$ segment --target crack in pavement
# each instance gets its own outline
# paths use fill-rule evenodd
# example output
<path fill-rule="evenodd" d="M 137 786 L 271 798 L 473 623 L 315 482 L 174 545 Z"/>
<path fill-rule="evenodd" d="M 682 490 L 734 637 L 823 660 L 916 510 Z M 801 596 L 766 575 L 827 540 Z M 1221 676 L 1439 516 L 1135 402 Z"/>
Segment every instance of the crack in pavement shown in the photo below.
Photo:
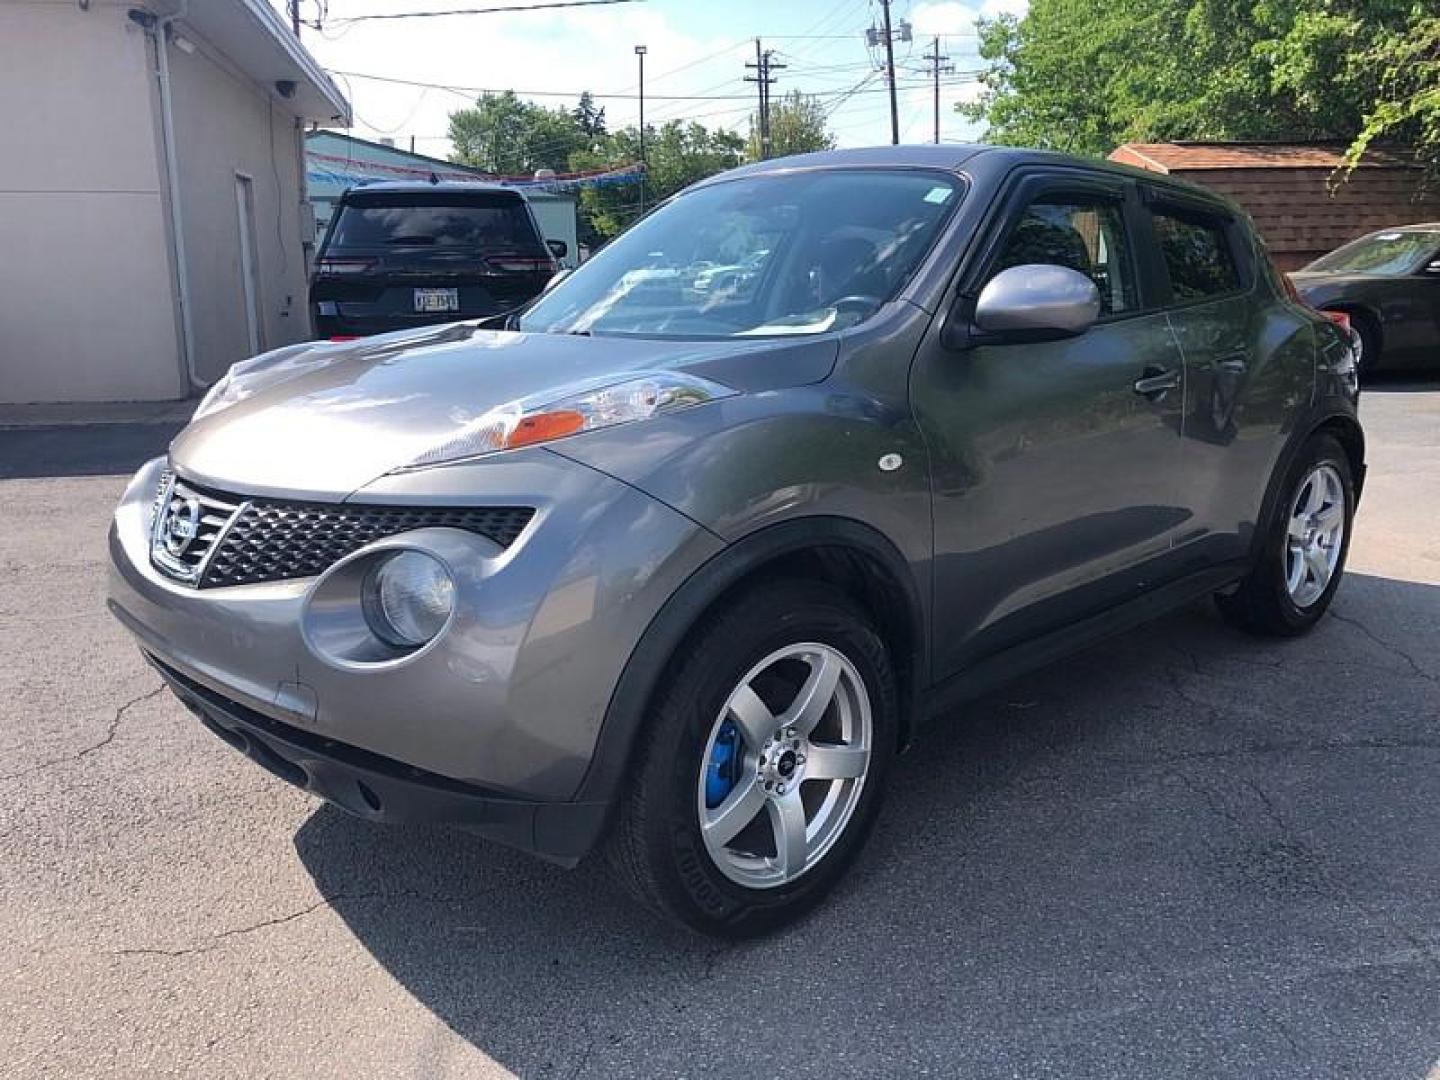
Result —
<path fill-rule="evenodd" d="M 46 760 L 16 771 L 0 775 L 0 781 L 6 781 L 43 771 L 58 765 L 79 761 L 109 745 L 116 737 L 121 720 L 130 709 L 154 698 L 166 691 L 166 685 L 161 685 L 143 693 L 120 705 L 115 711 L 102 738 L 96 742 L 82 748 L 76 753 Z"/>
<path fill-rule="evenodd" d="M 174 958 L 211 952 L 220 948 L 226 940 L 289 923 L 310 915 L 323 908 L 333 909 L 334 903 L 380 900 L 410 900 L 443 905 L 459 903 L 478 898 L 478 894 L 470 893 L 451 895 L 428 895 L 406 890 L 388 890 L 350 893 L 340 893 L 324 896 L 300 909 L 215 933 L 207 940 L 195 945 L 177 947 L 151 946 L 126 947 L 112 951 L 111 955 L 120 957 L 147 956 Z"/>
<path fill-rule="evenodd" d="M 1331 617 L 1343 623 L 1354 626 L 1373 642 L 1386 651 L 1404 660 L 1415 675 L 1433 683 L 1439 681 L 1435 675 L 1421 667 L 1413 656 L 1396 645 L 1380 637 L 1358 618 L 1341 614 L 1332 609 L 1329 613 Z"/>

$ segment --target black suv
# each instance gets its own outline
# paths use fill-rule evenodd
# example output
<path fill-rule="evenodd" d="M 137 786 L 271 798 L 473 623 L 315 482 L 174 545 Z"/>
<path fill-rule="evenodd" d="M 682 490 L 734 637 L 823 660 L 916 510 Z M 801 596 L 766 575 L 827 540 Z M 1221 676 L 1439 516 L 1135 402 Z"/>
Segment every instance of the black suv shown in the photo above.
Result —
<path fill-rule="evenodd" d="M 491 316 L 516 308 L 538 294 L 557 269 L 555 258 L 566 255 L 564 241 L 545 242 L 524 197 L 513 189 L 478 183 L 383 183 L 347 190 L 340 199 L 320 250 L 311 284 L 311 300 L 316 332 L 321 337 L 361 336 L 424 325 Z"/>

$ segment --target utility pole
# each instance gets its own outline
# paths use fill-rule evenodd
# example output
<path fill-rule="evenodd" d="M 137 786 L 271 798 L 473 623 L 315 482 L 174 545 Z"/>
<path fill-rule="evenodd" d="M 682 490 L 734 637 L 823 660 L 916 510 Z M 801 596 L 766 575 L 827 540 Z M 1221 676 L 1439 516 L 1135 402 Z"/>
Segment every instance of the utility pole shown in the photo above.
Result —
<path fill-rule="evenodd" d="M 297 39 L 300 37 L 300 0 L 288 0 L 288 7 L 291 20 L 292 30 Z"/>
<path fill-rule="evenodd" d="M 763 50 L 761 39 L 758 36 L 755 40 L 756 58 L 754 64 L 748 63 L 744 67 L 757 73 L 753 76 L 745 76 L 744 81 L 756 83 L 758 92 L 758 107 L 757 122 L 760 144 L 760 154 L 762 159 L 768 159 L 773 151 L 770 122 L 770 86 L 776 81 L 772 72 L 785 69 L 786 65 L 777 63 L 773 60 L 773 50 Z"/>
<path fill-rule="evenodd" d="M 881 0 L 883 15 L 883 29 L 886 60 L 886 71 L 889 93 L 889 102 L 892 137 L 892 145 L 898 145 L 899 139 L 897 96 L 893 49 L 893 37 L 891 25 L 891 0 Z"/>
<path fill-rule="evenodd" d="M 942 62 L 949 61 L 949 57 L 940 55 L 940 39 L 938 35 L 933 39 L 933 52 L 923 54 L 923 58 L 932 65 L 934 92 L 934 143 L 938 145 L 940 141 L 940 77 L 942 73 L 952 73 L 956 70 L 952 64 L 945 64 L 942 68 Z"/>
<path fill-rule="evenodd" d="M 639 71 L 639 150 L 641 162 L 641 171 L 639 185 L 639 215 L 643 216 L 645 209 L 645 192 L 647 165 L 645 149 L 644 90 L 644 60 L 648 48 L 644 45 L 637 45 L 634 49 L 638 59 Z"/>

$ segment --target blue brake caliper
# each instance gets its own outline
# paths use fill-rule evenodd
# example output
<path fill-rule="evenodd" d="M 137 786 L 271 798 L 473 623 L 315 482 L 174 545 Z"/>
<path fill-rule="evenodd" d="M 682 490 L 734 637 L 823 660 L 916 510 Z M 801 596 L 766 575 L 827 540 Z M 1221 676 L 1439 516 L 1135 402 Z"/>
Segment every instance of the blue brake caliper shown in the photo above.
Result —
<path fill-rule="evenodd" d="M 707 808 L 714 808 L 720 805 L 737 783 L 742 758 L 738 730 L 732 721 L 726 720 L 717 734 L 709 760 L 706 767 L 705 792 Z"/>

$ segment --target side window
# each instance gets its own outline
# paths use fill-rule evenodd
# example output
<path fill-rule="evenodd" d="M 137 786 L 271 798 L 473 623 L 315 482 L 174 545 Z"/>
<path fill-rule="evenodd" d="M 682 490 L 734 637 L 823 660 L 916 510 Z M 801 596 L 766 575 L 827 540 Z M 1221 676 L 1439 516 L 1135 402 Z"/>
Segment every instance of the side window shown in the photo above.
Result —
<path fill-rule="evenodd" d="M 1180 303 L 1235 291 L 1241 287 L 1240 277 L 1226 236 L 1224 223 L 1217 219 L 1198 214 L 1158 209 L 1153 212 L 1154 229 L 1168 273 L 1174 299 Z"/>
<path fill-rule="evenodd" d="M 1029 205 L 1014 225 L 990 273 L 990 277 L 1010 267 L 1027 264 L 1053 264 L 1076 270 L 1094 281 L 1100 293 L 1102 315 L 1131 311 L 1139 307 L 1135 274 L 1120 204 L 1098 199 L 1089 199 L 1072 196 L 1045 196 Z"/>

